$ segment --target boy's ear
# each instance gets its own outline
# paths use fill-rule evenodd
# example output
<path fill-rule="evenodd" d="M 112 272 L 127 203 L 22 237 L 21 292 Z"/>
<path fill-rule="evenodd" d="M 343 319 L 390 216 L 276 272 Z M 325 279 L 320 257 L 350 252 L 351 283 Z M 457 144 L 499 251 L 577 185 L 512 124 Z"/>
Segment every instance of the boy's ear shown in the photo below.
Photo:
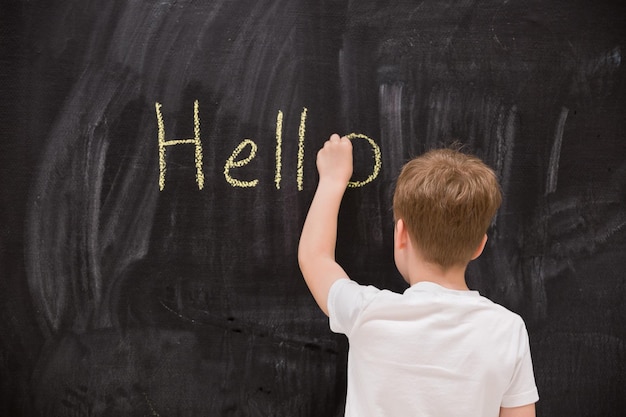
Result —
<path fill-rule="evenodd" d="M 404 223 L 402 219 L 398 219 L 395 225 L 394 242 L 396 249 L 405 249 L 408 244 L 409 239 L 408 232 Z"/>
<path fill-rule="evenodd" d="M 487 234 L 485 234 L 481 242 L 474 253 L 471 259 L 472 260 L 474 260 L 479 257 L 482 253 L 486 245 L 488 238 Z"/>

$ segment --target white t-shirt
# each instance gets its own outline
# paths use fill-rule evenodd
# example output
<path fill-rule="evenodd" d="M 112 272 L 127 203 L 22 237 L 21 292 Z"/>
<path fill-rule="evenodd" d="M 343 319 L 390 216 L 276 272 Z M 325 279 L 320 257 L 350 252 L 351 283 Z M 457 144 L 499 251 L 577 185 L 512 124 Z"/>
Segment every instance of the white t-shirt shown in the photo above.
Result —
<path fill-rule="evenodd" d="M 330 289 L 328 303 L 331 331 L 346 334 L 349 340 L 348 381 L 345 417 L 397 417 L 401 416 L 438 417 L 498 417 L 500 407 L 514 407 L 534 403 L 539 399 L 532 368 L 527 330 L 521 317 L 473 291 L 450 290 L 431 282 L 419 282 L 400 294 L 370 286 L 362 286 L 348 279 L 339 279 Z"/>

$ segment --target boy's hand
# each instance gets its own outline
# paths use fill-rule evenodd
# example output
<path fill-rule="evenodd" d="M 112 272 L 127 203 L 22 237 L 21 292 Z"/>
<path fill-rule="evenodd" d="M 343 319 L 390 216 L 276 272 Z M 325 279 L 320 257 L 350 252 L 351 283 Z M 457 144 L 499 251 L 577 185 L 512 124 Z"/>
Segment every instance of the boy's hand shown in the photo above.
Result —
<path fill-rule="evenodd" d="M 352 175 L 353 169 L 352 142 L 346 137 L 341 137 L 337 134 L 333 134 L 318 153 L 317 158 L 317 166 L 319 174 L 319 183 L 327 182 L 346 187 Z"/>

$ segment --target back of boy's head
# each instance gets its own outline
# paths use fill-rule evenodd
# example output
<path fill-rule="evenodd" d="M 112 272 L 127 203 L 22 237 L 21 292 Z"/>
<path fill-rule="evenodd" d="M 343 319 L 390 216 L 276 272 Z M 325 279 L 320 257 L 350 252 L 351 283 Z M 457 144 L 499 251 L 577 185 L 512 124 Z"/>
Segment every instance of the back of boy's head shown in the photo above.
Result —
<path fill-rule="evenodd" d="M 495 173 L 477 157 L 452 149 L 436 149 L 428 152 L 410 161 L 403 167 L 397 182 L 393 200 L 394 218 L 403 220 L 412 241 L 426 261 L 437 264 L 445 268 L 468 263 L 478 248 L 502 200 L 500 189 Z"/>

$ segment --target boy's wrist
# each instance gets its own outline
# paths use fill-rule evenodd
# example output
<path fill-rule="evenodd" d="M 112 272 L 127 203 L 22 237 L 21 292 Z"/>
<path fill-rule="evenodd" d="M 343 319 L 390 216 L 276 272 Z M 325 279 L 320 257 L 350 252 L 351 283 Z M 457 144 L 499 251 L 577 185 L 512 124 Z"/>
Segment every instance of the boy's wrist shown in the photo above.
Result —
<path fill-rule="evenodd" d="M 339 181 L 335 179 L 331 178 L 320 178 L 318 185 L 318 189 L 322 189 L 331 192 L 335 192 L 340 194 L 344 193 L 347 187 L 348 183 L 347 181 Z"/>

